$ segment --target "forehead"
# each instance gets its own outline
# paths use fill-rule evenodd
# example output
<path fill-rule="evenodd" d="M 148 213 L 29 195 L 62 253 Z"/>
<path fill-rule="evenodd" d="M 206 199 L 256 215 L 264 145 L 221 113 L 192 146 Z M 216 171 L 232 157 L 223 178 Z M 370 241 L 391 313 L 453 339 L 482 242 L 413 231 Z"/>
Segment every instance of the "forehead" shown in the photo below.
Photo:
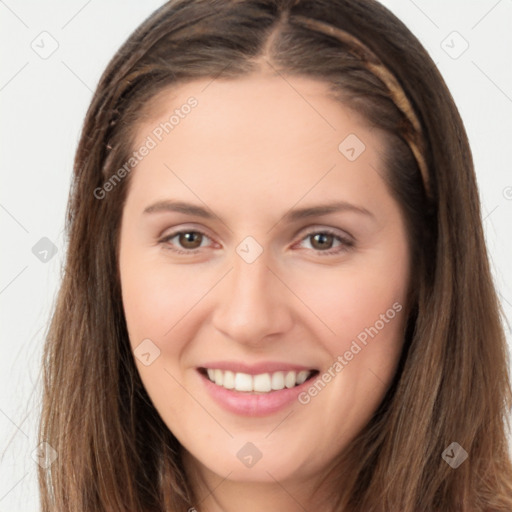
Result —
<path fill-rule="evenodd" d="M 205 77 L 196 79 L 180 81 L 160 90 L 146 102 L 144 109 L 146 119 L 151 119 L 164 114 L 163 110 L 173 106 L 178 107 L 192 94 L 199 100 L 212 106 L 222 103 L 225 108 L 225 99 L 230 103 L 234 101 L 239 102 L 245 100 L 249 103 L 277 100 L 299 109 L 307 105 L 312 99 L 315 103 L 325 97 L 336 97 L 331 91 L 332 84 L 306 76 L 293 76 L 262 71 L 233 78 L 225 78 Z M 315 105 L 309 103 L 309 109 L 315 111 Z M 318 110 L 316 115 L 322 115 Z"/>
<path fill-rule="evenodd" d="M 181 177 L 180 188 L 216 195 L 223 194 L 232 198 L 244 196 L 249 200 L 283 194 L 283 200 L 297 200 L 309 191 L 322 194 L 343 189 L 352 195 L 375 186 L 375 181 L 380 180 L 382 140 L 378 133 L 371 130 L 357 114 L 332 97 L 327 84 L 301 77 L 251 75 L 235 80 L 198 80 L 161 91 L 151 102 L 144 118 L 136 129 L 135 150 L 151 138 L 153 148 L 138 164 L 132 178 L 132 186 L 153 195 L 161 188 L 172 188 Z"/>
<path fill-rule="evenodd" d="M 365 124 L 364 119 L 355 112 L 335 99 L 329 84 L 306 77 L 254 74 L 235 79 L 202 79 L 163 89 L 150 99 L 142 110 L 143 114 L 137 135 L 142 138 L 154 125 L 169 120 L 173 113 L 186 107 L 187 102 L 192 96 L 198 102 L 190 121 L 185 123 L 196 130 L 196 136 L 200 135 L 199 130 L 204 129 L 211 139 L 220 129 L 225 133 L 230 127 L 232 134 L 249 133 L 253 136 L 258 134 L 270 136 L 278 131 L 281 139 L 286 140 L 288 135 L 296 137 L 301 132 L 311 136 L 315 133 L 320 137 L 338 130 L 340 115 L 356 129 Z M 181 130 L 174 131 L 173 135 L 178 135 Z"/>

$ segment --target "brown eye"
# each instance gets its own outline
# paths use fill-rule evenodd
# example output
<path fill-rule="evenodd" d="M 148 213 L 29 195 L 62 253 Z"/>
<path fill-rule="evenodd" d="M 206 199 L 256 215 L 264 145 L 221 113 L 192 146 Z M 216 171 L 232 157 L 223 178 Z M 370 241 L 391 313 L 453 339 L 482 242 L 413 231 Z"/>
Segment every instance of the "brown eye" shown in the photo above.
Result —
<path fill-rule="evenodd" d="M 332 245 L 335 237 L 331 234 L 327 233 L 317 233 L 312 235 L 308 235 L 311 241 L 311 246 L 316 249 L 323 250 L 332 248 Z"/>
<path fill-rule="evenodd" d="M 319 229 L 314 231 L 311 231 L 302 238 L 301 244 L 306 244 L 304 248 L 308 249 L 318 255 L 324 256 L 339 255 L 349 250 L 354 247 L 354 240 L 340 233 L 326 229 Z"/>
<path fill-rule="evenodd" d="M 164 247 L 181 254 L 189 254 L 197 252 L 203 248 L 208 244 L 208 240 L 212 241 L 208 236 L 198 231 L 177 231 L 163 238 L 160 242 Z"/>
<path fill-rule="evenodd" d="M 187 249 L 195 249 L 201 246 L 202 239 L 203 235 L 201 233 L 190 231 L 192 232 L 183 232 L 178 234 L 179 238 L 178 239 L 180 246 Z"/>

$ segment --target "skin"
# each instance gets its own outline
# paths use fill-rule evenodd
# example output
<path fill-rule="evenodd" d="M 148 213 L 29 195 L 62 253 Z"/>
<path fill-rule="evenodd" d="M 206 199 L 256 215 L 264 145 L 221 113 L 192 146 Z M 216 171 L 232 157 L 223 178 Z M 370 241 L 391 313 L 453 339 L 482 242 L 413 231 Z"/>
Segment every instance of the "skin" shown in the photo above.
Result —
<path fill-rule="evenodd" d="M 235 80 L 198 80 L 159 95 L 151 113 L 137 129 L 136 147 L 192 95 L 199 103 L 134 169 L 122 217 L 119 259 L 123 302 L 132 348 L 149 338 L 161 353 L 148 367 L 135 358 L 144 386 L 165 423 L 185 448 L 185 467 L 201 500 L 201 510 L 247 511 L 278 510 L 282 512 L 318 508 L 319 498 L 310 494 L 325 468 L 368 422 L 391 383 L 402 348 L 409 272 L 409 248 L 404 219 L 384 180 L 382 136 L 346 107 L 330 97 L 324 84 L 305 78 L 284 78 L 259 74 Z M 396 302 L 403 307 L 306 406 L 297 401 L 279 412 L 258 418 L 245 417 L 226 411 L 207 394 L 196 367 L 210 360 L 242 361 L 250 364 L 265 361 L 287 362 L 327 371 L 364 329 L 374 325 Z M 349 210 L 286 222 L 282 217 L 291 209 L 323 204 L 340 200 L 367 210 L 369 214 Z M 148 206 L 171 198 L 207 208 L 220 218 L 209 219 L 170 211 L 143 213 Z M 337 148 L 349 134 L 355 134 L 367 147 L 355 161 L 349 161 Z M 235 250 L 246 236 L 252 236 L 264 251 L 249 265 Z M 249 469 L 235 456 L 250 440 L 263 453 L 260 461 Z M 188 251 L 184 238 L 161 239 L 180 230 L 205 233 L 195 239 L 198 253 L 178 254 L 172 248 Z M 314 236 L 329 227 L 351 245 L 335 238 L 320 245 Z"/>

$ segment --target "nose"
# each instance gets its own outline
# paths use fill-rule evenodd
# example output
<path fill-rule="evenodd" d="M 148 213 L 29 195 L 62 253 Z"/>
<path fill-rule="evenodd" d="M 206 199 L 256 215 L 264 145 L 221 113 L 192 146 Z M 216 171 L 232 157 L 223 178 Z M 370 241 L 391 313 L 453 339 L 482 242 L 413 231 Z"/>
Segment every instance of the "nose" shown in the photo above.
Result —
<path fill-rule="evenodd" d="M 239 343 L 256 346 L 271 340 L 275 340 L 275 336 L 284 333 L 290 329 L 293 322 L 291 293 L 276 275 L 276 271 L 269 268 L 264 252 L 254 262 L 248 263 L 235 254 L 233 261 L 233 268 L 219 285 L 217 293 L 213 318 L 213 326 L 227 337 Z"/>

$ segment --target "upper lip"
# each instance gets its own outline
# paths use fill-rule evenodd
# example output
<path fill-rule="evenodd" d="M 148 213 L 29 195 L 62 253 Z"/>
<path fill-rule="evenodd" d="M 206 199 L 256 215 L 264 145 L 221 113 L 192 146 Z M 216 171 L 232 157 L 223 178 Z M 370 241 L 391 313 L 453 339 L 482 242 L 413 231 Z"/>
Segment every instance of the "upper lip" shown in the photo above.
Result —
<path fill-rule="evenodd" d="M 256 375 L 266 373 L 273 373 L 279 371 L 295 371 L 297 372 L 305 370 L 314 372 L 315 368 L 308 366 L 283 362 L 270 361 L 253 364 L 249 364 L 233 361 L 214 361 L 202 364 L 199 368 L 210 369 L 219 369 L 225 371 L 231 371 L 235 373 L 243 373 L 251 375 Z"/>

